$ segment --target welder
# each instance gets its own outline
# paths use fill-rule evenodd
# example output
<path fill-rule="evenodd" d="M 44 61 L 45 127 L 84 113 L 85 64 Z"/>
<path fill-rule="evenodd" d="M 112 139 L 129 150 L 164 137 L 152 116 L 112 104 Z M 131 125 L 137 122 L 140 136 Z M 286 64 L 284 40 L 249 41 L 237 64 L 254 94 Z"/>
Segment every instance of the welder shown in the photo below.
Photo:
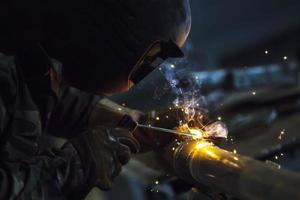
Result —
<path fill-rule="evenodd" d="M 136 84 L 170 57 L 183 57 L 181 49 L 189 33 L 191 22 L 189 0 L 100 0 L 75 1 L 61 0 L 27 1 L 17 0 L 0 2 L 0 152 L 0 199 L 83 199 L 93 186 L 106 190 L 111 188 L 113 179 L 119 174 L 122 165 L 128 162 L 131 154 L 139 151 L 147 143 L 151 148 L 151 143 L 160 143 L 155 139 L 151 140 L 151 133 L 143 132 L 144 136 L 133 135 L 133 129 L 124 126 L 110 125 L 102 125 L 96 122 L 100 113 L 94 107 L 103 96 L 126 91 Z"/>

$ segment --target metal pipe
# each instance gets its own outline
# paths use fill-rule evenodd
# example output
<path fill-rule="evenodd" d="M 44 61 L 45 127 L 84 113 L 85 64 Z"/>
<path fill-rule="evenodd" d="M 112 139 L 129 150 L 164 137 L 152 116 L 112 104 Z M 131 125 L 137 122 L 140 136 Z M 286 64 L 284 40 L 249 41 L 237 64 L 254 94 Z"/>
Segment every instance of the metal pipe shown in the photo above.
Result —
<path fill-rule="evenodd" d="M 299 188 L 300 184 L 300 175 L 296 173 L 282 169 L 279 169 L 271 165 L 240 155 L 224 150 L 206 141 L 192 141 L 188 142 L 184 142 L 176 146 L 171 145 L 166 152 L 166 157 L 177 176 L 195 185 L 204 185 L 208 187 L 243 200 L 265 200 L 300 199 L 300 192 Z"/>

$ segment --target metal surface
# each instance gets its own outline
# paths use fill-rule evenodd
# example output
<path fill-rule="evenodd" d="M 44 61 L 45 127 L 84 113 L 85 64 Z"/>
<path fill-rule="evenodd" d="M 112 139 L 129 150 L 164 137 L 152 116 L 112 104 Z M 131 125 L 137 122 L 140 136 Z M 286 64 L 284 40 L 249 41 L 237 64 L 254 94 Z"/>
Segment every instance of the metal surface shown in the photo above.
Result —
<path fill-rule="evenodd" d="M 255 160 L 251 158 L 239 155 L 219 148 L 210 143 L 202 141 L 195 141 L 193 142 L 188 142 L 177 145 L 171 145 L 166 154 L 166 157 L 174 170 L 177 176 L 195 185 L 204 185 L 221 193 L 227 194 L 245 200 L 251 200 L 270 199 L 274 200 L 291 199 L 300 199 L 300 193 L 299 189 L 300 181 L 300 175 L 283 169 L 279 169 L 278 167 Z"/>

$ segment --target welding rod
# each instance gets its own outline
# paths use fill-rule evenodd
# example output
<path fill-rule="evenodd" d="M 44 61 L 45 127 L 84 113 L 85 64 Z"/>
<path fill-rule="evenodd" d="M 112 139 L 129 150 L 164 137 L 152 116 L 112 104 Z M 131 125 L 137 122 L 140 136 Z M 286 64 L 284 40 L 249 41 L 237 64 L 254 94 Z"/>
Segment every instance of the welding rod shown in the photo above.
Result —
<path fill-rule="evenodd" d="M 227 194 L 239 199 L 248 200 L 265 200 L 300 199 L 300 192 L 299 188 L 300 182 L 300 174 L 283 169 L 279 169 L 273 165 L 267 164 L 263 162 L 252 159 L 252 158 L 233 153 L 220 148 L 209 143 L 194 141 L 190 141 L 179 145 L 175 143 L 170 145 L 165 152 L 165 157 L 177 176 L 201 189 L 203 185 L 209 188 L 212 188 L 220 193 Z"/>
<path fill-rule="evenodd" d="M 162 128 L 158 127 L 155 127 L 150 125 L 146 125 L 138 124 L 137 127 L 145 129 L 150 129 L 156 131 L 158 131 L 162 133 L 166 133 L 178 135 L 192 137 L 196 136 L 191 133 L 187 133 L 179 132 L 175 130 Z"/>

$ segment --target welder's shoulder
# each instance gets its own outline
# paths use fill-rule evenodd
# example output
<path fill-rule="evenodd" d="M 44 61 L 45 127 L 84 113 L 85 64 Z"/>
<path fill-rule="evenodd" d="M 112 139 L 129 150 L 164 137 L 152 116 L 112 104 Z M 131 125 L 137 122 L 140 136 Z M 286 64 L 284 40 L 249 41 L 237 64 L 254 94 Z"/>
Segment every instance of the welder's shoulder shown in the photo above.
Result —
<path fill-rule="evenodd" d="M 14 102 L 15 97 L 16 99 L 17 89 L 17 81 L 18 83 L 17 73 L 15 65 L 15 61 L 14 57 L 10 56 L 7 56 L 1 53 L 0 54 L 0 95 L 1 99 L 4 103 L 8 105 Z"/>

